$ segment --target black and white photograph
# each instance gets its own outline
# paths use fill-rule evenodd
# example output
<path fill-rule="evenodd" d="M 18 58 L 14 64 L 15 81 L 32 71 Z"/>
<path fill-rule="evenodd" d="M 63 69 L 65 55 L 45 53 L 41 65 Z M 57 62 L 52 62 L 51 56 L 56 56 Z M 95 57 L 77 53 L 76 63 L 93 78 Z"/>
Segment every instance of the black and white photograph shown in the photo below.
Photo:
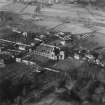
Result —
<path fill-rule="evenodd" d="M 0 105 L 105 105 L 105 0 L 0 0 Z"/>

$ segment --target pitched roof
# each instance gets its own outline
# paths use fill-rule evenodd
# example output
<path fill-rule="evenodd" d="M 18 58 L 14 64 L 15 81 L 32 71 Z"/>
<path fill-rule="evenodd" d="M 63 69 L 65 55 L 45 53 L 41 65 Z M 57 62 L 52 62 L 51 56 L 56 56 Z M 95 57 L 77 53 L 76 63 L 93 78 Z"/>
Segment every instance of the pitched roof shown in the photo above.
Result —
<path fill-rule="evenodd" d="M 52 47 L 40 45 L 41 46 L 38 46 L 36 50 L 39 52 L 46 53 L 48 54 L 52 49 Z"/>
<path fill-rule="evenodd" d="M 47 53 L 47 54 L 51 51 L 52 51 L 55 46 L 56 48 L 56 46 L 44 44 L 41 44 L 41 45 L 36 48 L 36 49 L 38 52 Z"/>

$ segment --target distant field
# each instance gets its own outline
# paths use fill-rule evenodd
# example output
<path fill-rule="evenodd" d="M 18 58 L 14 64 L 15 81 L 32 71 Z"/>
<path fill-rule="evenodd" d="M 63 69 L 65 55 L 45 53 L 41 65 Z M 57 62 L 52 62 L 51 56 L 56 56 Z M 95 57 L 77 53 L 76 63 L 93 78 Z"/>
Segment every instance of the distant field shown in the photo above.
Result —
<path fill-rule="evenodd" d="M 39 25 L 47 28 L 48 29 L 55 27 L 56 27 L 55 30 L 64 31 L 68 32 L 67 31 L 78 34 L 82 33 L 93 32 L 91 31 L 96 31 L 96 35 L 97 41 L 100 45 L 105 45 L 105 30 L 105 15 L 104 11 L 100 10 L 101 9 L 96 10 L 96 9 L 90 6 L 86 6 L 85 8 L 80 6 L 79 4 L 79 6 L 75 4 L 57 4 L 50 7 L 52 8 L 45 7 L 41 9 L 41 12 L 40 12 L 38 17 L 40 18 L 42 18 L 37 21 L 31 16 L 35 13 L 34 12 L 35 7 L 33 6 L 27 6 L 26 9 L 24 4 L 17 3 L 15 4 L 10 4 L 5 6 L 4 5 L 2 9 L 10 11 L 13 11 L 19 14 L 26 20 L 31 21 L 31 23 Z M 26 29 L 24 30 L 29 30 L 29 29 L 34 31 L 36 29 L 32 27 L 34 26 L 27 24 L 23 26 Z M 25 8 L 21 13 L 19 12 L 24 8 Z M 98 36 L 100 37 L 98 41 Z M 68 21 L 68 23 L 65 22 Z M 60 23 L 62 25 L 59 25 Z M 20 29 L 22 29 L 21 26 Z M 55 26 L 57 26 L 58 24 L 58 27 Z M 98 35 L 97 33 L 98 31 Z M 101 38 L 101 42 L 100 40 Z M 13 8 L 15 9 L 12 9 Z M 101 35 L 102 34 L 104 35 Z"/>

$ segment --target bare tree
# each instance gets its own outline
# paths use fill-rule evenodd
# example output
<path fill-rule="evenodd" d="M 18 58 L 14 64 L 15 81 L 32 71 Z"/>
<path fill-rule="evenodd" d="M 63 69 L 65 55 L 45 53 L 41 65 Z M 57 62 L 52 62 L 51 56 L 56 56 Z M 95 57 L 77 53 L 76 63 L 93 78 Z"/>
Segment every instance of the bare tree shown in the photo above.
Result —
<path fill-rule="evenodd" d="M 39 14 L 41 10 L 41 5 L 39 4 L 36 8 L 35 6 L 34 12 L 33 18 L 34 16 L 34 18 L 39 15 Z"/>

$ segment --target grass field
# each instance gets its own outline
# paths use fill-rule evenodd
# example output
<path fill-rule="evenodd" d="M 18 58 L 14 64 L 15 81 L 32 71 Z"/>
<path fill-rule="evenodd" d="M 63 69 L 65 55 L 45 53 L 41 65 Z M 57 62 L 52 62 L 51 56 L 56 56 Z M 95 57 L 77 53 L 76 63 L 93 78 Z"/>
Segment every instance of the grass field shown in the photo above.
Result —
<path fill-rule="evenodd" d="M 41 19 L 37 21 L 31 16 L 34 14 L 34 6 L 28 6 L 21 12 L 20 12 L 25 6 L 24 4 L 16 3 L 14 4 L 9 4 L 5 6 L 1 9 L 15 12 L 19 14 L 26 20 L 28 20 L 35 24 L 46 27 L 48 29 L 52 28 L 56 26 L 55 30 L 70 32 L 78 34 L 85 33 L 89 32 L 96 31 L 96 37 L 98 44 L 99 42 L 101 46 L 105 45 L 105 26 L 105 12 L 100 9 L 97 10 L 93 7 L 89 6 L 83 7 L 79 5 L 79 6 L 75 4 L 57 4 L 50 7 L 52 8 L 49 8 L 45 7 L 41 9 L 41 11 L 38 16 Z M 31 25 L 24 25 L 26 26 L 26 30 L 34 30 L 33 27 L 34 26 L 29 27 L 27 27 Z M 12 9 L 13 8 L 15 9 Z"/>

